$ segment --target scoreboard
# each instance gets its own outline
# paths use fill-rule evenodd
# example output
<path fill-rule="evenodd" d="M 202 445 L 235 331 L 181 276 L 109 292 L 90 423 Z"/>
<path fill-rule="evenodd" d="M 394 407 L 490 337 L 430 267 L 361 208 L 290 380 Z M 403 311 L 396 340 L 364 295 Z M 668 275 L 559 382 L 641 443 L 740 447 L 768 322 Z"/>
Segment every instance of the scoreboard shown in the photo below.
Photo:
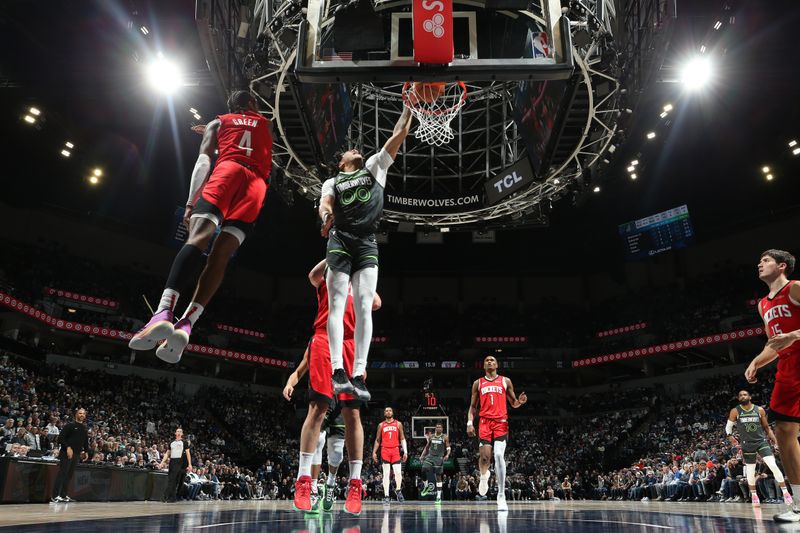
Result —
<path fill-rule="evenodd" d="M 627 258 L 635 260 L 647 258 L 666 251 L 688 247 L 694 240 L 694 232 L 691 222 L 687 205 L 683 205 L 678 207 L 640 219 L 619 225 L 619 233 L 623 240 Z"/>

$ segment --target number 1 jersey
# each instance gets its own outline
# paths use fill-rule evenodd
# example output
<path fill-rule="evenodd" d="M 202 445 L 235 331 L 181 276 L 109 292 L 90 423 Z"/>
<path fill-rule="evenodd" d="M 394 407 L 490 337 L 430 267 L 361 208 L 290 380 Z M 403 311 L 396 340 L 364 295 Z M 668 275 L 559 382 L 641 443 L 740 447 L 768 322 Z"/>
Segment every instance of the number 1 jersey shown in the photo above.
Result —
<path fill-rule="evenodd" d="M 217 163 L 225 161 L 234 161 L 257 172 L 264 180 L 268 180 L 271 168 L 272 137 L 268 119 L 258 113 L 249 111 L 241 114 L 226 114 L 216 117 L 221 122 L 217 135 L 218 154 Z"/>
<path fill-rule="evenodd" d="M 507 418 L 507 405 L 505 379 L 498 374 L 493 380 L 489 380 L 484 377 L 479 378 L 479 400 L 480 406 L 479 419 L 499 419 L 503 420 Z"/>

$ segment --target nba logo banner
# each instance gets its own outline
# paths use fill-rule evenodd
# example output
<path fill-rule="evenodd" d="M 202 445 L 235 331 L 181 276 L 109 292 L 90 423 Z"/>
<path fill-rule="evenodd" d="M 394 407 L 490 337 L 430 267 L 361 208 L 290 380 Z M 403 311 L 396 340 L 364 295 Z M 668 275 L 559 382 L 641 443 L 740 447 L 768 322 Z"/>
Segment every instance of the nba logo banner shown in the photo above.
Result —
<path fill-rule="evenodd" d="M 428 64 L 449 64 L 454 59 L 453 22 L 453 15 L 452 0 L 413 0 L 413 36 L 414 58 L 416 62 Z"/>

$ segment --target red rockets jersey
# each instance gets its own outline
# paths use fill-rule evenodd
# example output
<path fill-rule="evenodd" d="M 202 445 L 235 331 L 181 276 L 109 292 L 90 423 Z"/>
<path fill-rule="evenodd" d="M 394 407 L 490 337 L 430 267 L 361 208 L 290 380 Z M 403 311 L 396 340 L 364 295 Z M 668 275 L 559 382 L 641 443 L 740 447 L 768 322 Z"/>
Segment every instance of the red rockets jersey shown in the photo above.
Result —
<path fill-rule="evenodd" d="M 498 374 L 494 380 L 487 380 L 485 376 L 480 378 L 478 386 L 479 390 L 479 401 L 480 405 L 479 418 L 500 419 L 507 419 L 507 404 L 505 380 Z"/>
<path fill-rule="evenodd" d="M 233 161 L 241 163 L 257 172 L 263 179 L 268 181 L 272 162 L 272 138 L 268 119 L 260 114 L 250 111 L 240 114 L 227 114 L 216 117 L 221 122 L 217 135 L 217 142 L 218 154 L 217 163 L 225 161 Z"/>
<path fill-rule="evenodd" d="M 399 423 L 396 419 L 391 422 L 384 421 L 380 423 L 378 429 L 381 433 L 381 448 L 399 448 L 400 445 L 399 440 Z"/>
<path fill-rule="evenodd" d="M 769 337 L 784 333 L 788 333 L 800 329 L 800 306 L 793 302 L 789 296 L 791 287 L 796 281 L 791 280 L 771 298 L 765 297 L 760 300 L 758 305 Z M 789 355 L 800 355 L 800 342 L 796 342 L 780 352 L 779 371 L 785 357 Z"/>
<path fill-rule="evenodd" d="M 329 306 L 327 286 L 323 278 L 322 283 L 317 287 L 318 309 L 317 315 L 313 326 L 315 331 L 320 330 L 327 330 L 327 324 L 329 313 Z M 355 317 L 353 298 L 352 293 L 349 291 L 344 316 L 344 340 L 354 339 Z"/>

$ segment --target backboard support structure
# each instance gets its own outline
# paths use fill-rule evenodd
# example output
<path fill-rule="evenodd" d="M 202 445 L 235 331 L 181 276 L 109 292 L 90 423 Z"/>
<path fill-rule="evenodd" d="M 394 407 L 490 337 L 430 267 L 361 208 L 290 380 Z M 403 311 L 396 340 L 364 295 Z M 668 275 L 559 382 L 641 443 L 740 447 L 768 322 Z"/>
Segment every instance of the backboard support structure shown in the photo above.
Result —
<path fill-rule="evenodd" d="M 306 18 L 300 23 L 295 62 L 295 73 L 300 81 L 305 83 L 360 82 L 382 83 L 412 81 L 513 81 L 560 80 L 569 78 L 574 70 L 570 25 L 569 19 L 560 14 L 560 0 L 545 0 L 543 4 L 545 20 L 544 26 L 549 34 L 554 51 L 553 57 L 476 57 L 475 50 L 471 48 L 469 55 L 457 53 L 453 61 L 445 65 L 431 65 L 418 63 L 397 51 L 393 42 L 390 56 L 384 59 L 354 59 L 347 54 L 327 61 L 322 48 L 323 34 L 334 21 L 334 16 L 326 16 L 326 0 L 309 0 Z M 411 13 L 392 12 L 392 39 L 396 39 L 396 31 L 404 18 Z M 503 11 L 511 17 L 528 17 L 532 20 L 538 18 L 528 11 L 511 12 Z M 470 37 L 471 45 L 481 37 L 472 33 Z M 461 15 L 454 17 L 454 22 L 465 15 L 465 11 L 455 11 Z M 391 14 L 387 11 L 377 11 L 386 17 Z M 403 3 L 391 2 L 395 9 Z M 474 12 L 470 31 L 474 32 Z"/>

